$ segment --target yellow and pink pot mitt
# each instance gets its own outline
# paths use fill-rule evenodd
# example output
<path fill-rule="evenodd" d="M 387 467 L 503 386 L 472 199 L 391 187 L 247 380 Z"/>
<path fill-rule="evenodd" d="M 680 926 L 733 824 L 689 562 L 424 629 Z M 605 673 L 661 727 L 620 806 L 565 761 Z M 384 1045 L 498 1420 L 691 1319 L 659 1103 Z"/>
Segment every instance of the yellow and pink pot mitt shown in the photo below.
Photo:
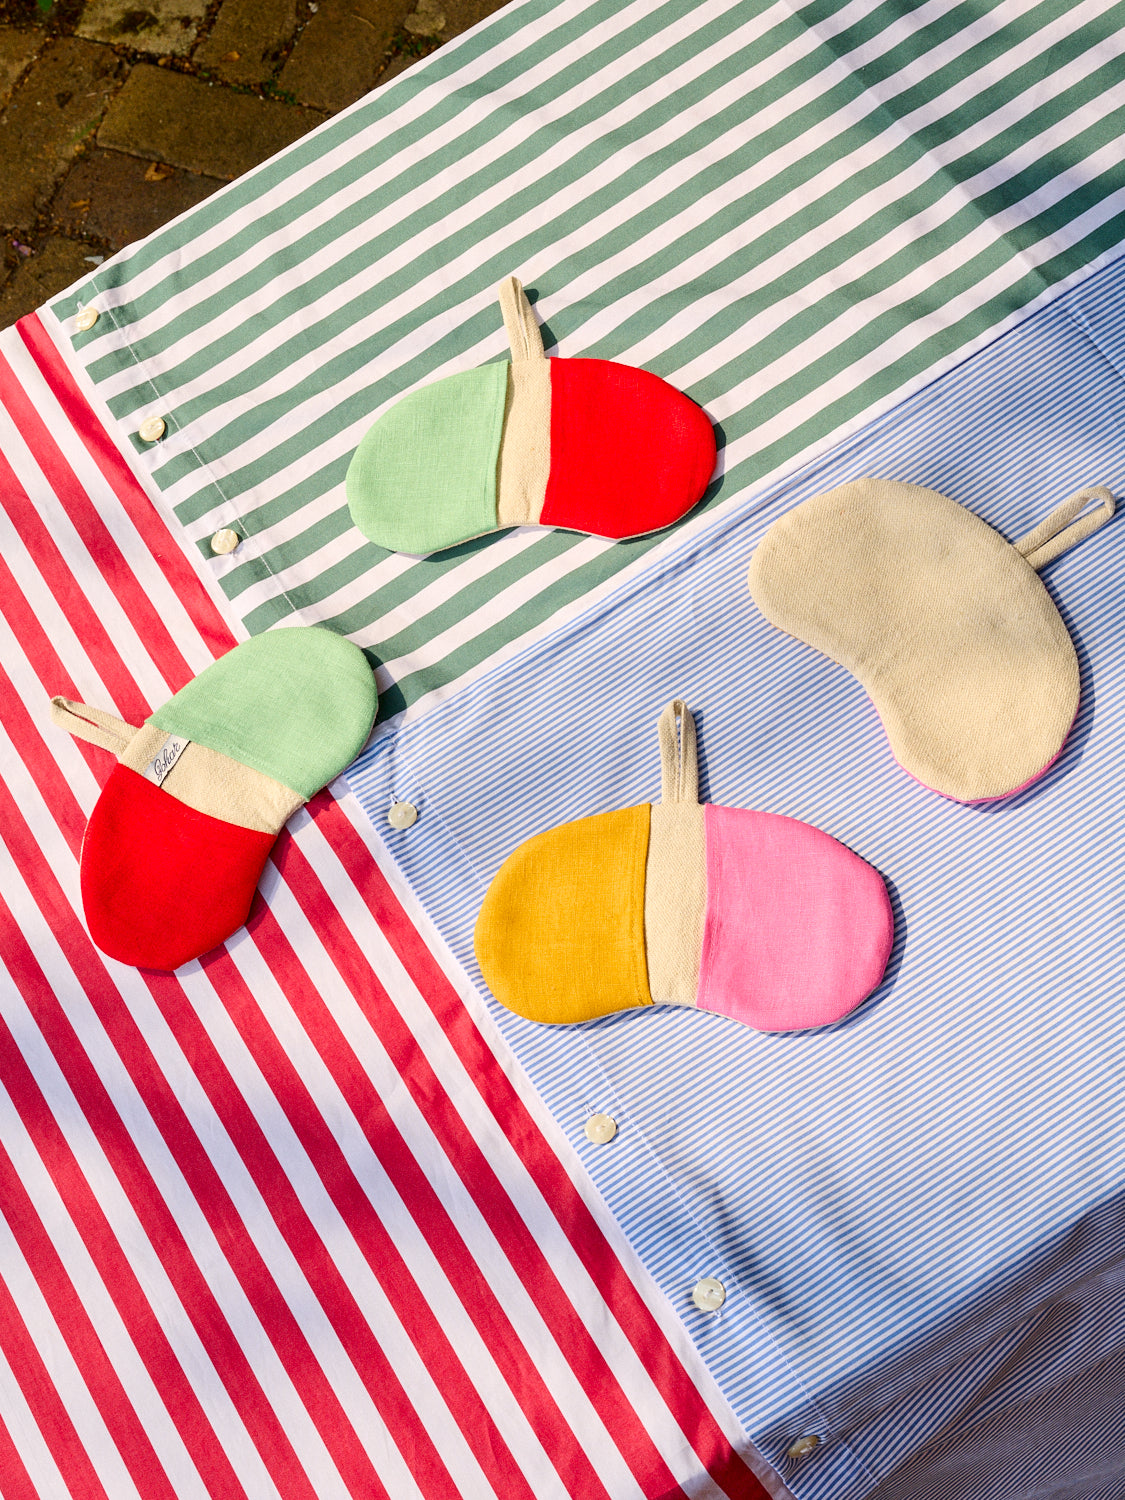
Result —
<path fill-rule="evenodd" d="M 924 786 L 960 802 L 989 801 L 1021 790 L 1042 775 L 1058 757 L 1077 714 L 1080 689 L 1078 661 L 1067 628 L 1037 573 L 1041 567 L 1102 526 L 1114 513 L 1114 496 L 1103 486 L 1090 486 L 1058 506 L 1042 523 L 1013 544 L 959 503 L 928 487 L 865 477 L 810 498 L 772 524 L 757 549 L 749 567 L 750 594 L 770 623 L 830 657 L 853 674 L 871 697 L 899 765 Z"/>
<path fill-rule="evenodd" d="M 81 849 L 80 884 L 84 914 L 93 941 L 106 955 L 128 964 L 169 972 L 223 942 L 245 922 L 262 869 L 280 829 L 299 807 L 342 771 L 363 747 L 375 718 L 377 695 L 373 674 L 363 653 L 348 641 L 322 628 L 298 627 L 273 630 L 242 643 L 208 667 L 137 728 L 104 711 L 61 698 L 52 699 L 52 719 L 69 732 L 115 753 L 119 757 L 90 816 Z"/>
<path fill-rule="evenodd" d="M 799 1030 L 838 1021 L 870 994 L 882 978 L 893 942 L 893 916 L 885 884 L 877 871 L 829 835 L 799 820 L 764 812 L 699 804 L 694 720 L 679 699 L 661 715 L 662 800 L 571 822 L 525 841 L 500 867 L 485 897 L 475 931 L 476 953 L 484 979 L 497 1000 L 524 1017 L 546 1023 L 576 1023 L 635 1007 L 670 1003 L 718 1013 L 765 1032 Z"/>
<path fill-rule="evenodd" d="M 677 521 L 702 498 L 716 463 L 716 443 L 710 420 L 693 401 L 650 372 L 602 359 L 545 357 L 541 332 L 517 278 L 503 282 L 499 295 L 513 359 L 447 377 L 409 393 L 376 420 L 359 444 L 346 475 L 346 495 L 354 523 L 367 538 L 390 551 L 427 554 L 501 528 L 524 525 L 557 526 L 618 540 L 661 529 Z"/>

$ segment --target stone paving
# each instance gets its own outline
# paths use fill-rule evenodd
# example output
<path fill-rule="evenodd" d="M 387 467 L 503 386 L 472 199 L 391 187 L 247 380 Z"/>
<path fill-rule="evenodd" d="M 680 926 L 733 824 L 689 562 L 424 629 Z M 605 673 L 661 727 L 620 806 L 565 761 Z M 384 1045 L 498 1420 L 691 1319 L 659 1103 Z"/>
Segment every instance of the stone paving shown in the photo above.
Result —
<path fill-rule="evenodd" d="M 6 327 L 79 278 L 102 259 L 173 218 L 495 10 L 503 0 L 54 0 L 0 0 L 0 327 Z"/>

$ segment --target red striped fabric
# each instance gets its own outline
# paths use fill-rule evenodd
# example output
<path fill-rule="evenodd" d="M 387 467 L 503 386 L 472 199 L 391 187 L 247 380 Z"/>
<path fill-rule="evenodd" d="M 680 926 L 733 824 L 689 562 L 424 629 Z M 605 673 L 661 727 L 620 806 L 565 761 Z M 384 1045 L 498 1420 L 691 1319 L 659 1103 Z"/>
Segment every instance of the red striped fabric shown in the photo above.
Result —
<path fill-rule="evenodd" d="M 49 726 L 45 707 L 54 692 L 106 707 L 135 724 L 235 640 L 212 595 L 70 376 L 63 356 L 34 317 L 0 337 L 0 828 L 8 856 L 0 874 L 0 1448 L 0 1494 L 8 1496 L 305 1497 L 663 1500 L 679 1495 L 760 1498 L 739 1429 L 678 1324 L 601 1208 L 561 1135 L 382 859 L 376 835 L 341 784 L 315 798 L 276 845 L 247 927 L 217 951 L 169 976 L 131 970 L 101 956 L 81 922 L 77 873 L 83 827 L 112 761 Z"/>
<path fill-rule="evenodd" d="M 12 1500 L 35 1500 L 36 1489 L 13 1441 L 7 1425 L 0 1415 L 0 1472 L 4 1475 L 5 1489 L 4 1493 Z"/>

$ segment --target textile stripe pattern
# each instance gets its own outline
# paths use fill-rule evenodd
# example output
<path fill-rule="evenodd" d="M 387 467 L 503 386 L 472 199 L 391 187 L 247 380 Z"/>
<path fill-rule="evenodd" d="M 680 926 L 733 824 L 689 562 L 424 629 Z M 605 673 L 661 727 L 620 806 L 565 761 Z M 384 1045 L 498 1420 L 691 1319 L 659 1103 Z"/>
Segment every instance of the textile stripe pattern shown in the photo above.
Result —
<path fill-rule="evenodd" d="M 0 336 L 0 644 L 0 828 L 7 852 L 0 881 L 0 1465 L 5 1493 L 102 1497 L 284 1497 L 289 1500 L 485 1497 L 738 1497 L 755 1492 L 739 1428 L 679 1327 L 590 1189 L 577 1159 L 497 1040 L 485 1013 L 428 948 L 423 918 L 382 859 L 368 820 L 339 785 L 316 796 L 274 848 L 248 928 L 223 948 L 174 975 L 141 972 L 100 958 L 79 919 L 78 851 L 107 757 L 47 724 L 50 692 L 105 705 L 133 725 L 234 644 L 227 624 L 75 388 L 39 367 L 14 329 Z"/>
<path fill-rule="evenodd" d="M 689 1006 L 657 1005 L 581 1027 L 543 1027 L 496 1007 L 497 1022 L 556 1117 L 566 1121 L 585 1098 L 613 1100 L 614 1152 L 591 1156 L 591 1174 L 655 1276 L 678 1306 L 755 1442 L 801 1500 L 1009 1500 L 1037 1494 L 1118 1497 L 1125 1426 L 1117 1372 L 1125 1359 L 1125 1307 L 1117 1290 L 1125 1247 L 1125 1030 L 1122 1025 L 1125 816 L 1119 789 L 1125 745 L 1125 601 L 1120 514 L 1043 571 L 1079 653 L 1083 689 L 1078 718 L 1056 767 L 1010 802 L 971 808 L 932 794 L 898 769 L 864 688 L 838 664 L 770 626 L 744 588 L 747 563 L 771 526 L 809 500 L 863 474 L 896 475 L 960 500 L 1006 539 L 1033 535 L 1050 503 L 1097 478 L 1118 497 L 1125 491 L 1125 257 L 1121 257 L 816 462 L 698 532 L 682 527 L 672 550 L 515 659 L 479 676 L 453 699 L 377 738 L 349 773 L 349 784 L 375 817 L 396 794 L 421 808 L 412 835 L 388 839 L 396 860 L 471 974 L 476 913 L 509 853 L 538 830 L 659 795 L 650 726 L 673 690 L 692 706 L 704 752 L 700 793 L 711 802 L 800 817 L 841 841 L 886 877 L 897 938 L 882 986 L 843 1024 L 796 1036 L 767 1035 Z M 688 1289 L 702 1272 L 727 1290 L 720 1319 L 693 1309 Z M 807 1434 L 820 1442 L 796 1458 L 790 1449 Z"/>
<path fill-rule="evenodd" d="M 446 691 L 602 587 L 661 542 L 651 538 L 616 544 L 551 530 L 501 534 L 424 563 L 379 551 L 350 524 L 342 481 L 351 455 L 373 420 L 416 386 L 505 357 L 493 288 L 513 271 L 533 290 L 552 353 L 622 361 L 654 371 L 700 404 L 723 430 L 725 475 L 706 504 L 732 500 L 954 361 L 1110 251 L 1122 235 L 1125 5 L 1104 0 L 935 0 L 903 11 L 877 0 L 631 0 L 519 0 L 371 97 L 88 277 L 47 318 L 51 337 L 78 354 L 94 394 L 128 439 L 250 634 L 289 618 L 345 632 L 377 660 L 383 716 Z M 210 557 L 209 537 L 228 526 L 245 540 L 224 559 Z M 167 437 L 149 447 L 135 433 L 150 412 L 165 418 Z M 101 315 L 91 331 L 75 333 L 77 304 L 92 303 Z"/>

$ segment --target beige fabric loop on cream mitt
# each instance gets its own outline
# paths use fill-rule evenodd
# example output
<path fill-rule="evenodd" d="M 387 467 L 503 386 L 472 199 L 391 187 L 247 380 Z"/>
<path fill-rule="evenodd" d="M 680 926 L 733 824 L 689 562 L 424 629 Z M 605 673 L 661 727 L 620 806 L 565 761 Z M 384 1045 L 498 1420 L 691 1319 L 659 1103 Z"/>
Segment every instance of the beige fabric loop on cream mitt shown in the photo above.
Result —
<path fill-rule="evenodd" d="M 1114 513 L 1114 497 L 1104 486 L 1090 486 L 1064 502 L 1014 546 L 968 509 L 927 486 L 864 477 L 806 500 L 769 527 L 748 570 L 751 595 L 769 622 L 845 666 L 868 692 L 881 718 L 895 758 L 912 777 L 942 795 L 963 802 L 994 800 L 1021 790 L 1043 774 L 1059 755 L 1077 714 L 1080 689 L 1078 660 L 1066 627 L 1036 570 L 1103 526 Z"/>

